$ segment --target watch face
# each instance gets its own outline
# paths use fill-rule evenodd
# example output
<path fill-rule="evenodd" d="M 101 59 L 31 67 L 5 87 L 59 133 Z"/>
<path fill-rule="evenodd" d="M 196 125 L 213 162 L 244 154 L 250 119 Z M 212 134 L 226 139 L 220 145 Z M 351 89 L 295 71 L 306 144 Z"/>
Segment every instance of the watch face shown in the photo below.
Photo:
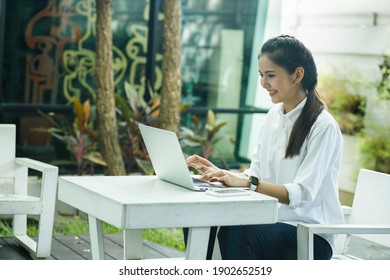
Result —
<path fill-rule="evenodd" d="M 250 184 L 253 185 L 258 186 L 259 182 L 258 178 L 254 176 L 251 176 L 250 179 Z"/>

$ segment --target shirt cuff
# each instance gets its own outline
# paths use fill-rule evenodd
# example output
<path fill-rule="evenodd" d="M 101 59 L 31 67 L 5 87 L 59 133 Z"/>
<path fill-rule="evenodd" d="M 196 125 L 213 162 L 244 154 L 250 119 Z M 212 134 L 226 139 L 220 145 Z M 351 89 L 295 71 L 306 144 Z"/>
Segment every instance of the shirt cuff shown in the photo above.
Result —
<path fill-rule="evenodd" d="M 289 206 L 293 208 L 298 208 L 301 201 L 301 190 L 299 184 L 295 183 L 288 183 L 286 184 L 282 184 L 285 186 L 289 196 Z"/>

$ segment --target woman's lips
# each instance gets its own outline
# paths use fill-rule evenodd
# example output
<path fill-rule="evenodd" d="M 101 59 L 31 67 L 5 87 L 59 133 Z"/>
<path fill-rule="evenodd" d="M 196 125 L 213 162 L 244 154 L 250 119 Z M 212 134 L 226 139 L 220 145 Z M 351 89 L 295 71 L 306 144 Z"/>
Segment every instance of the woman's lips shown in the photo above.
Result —
<path fill-rule="evenodd" d="M 276 96 L 277 91 L 275 90 L 273 91 L 269 91 L 269 94 L 272 98 L 275 94 Z"/>

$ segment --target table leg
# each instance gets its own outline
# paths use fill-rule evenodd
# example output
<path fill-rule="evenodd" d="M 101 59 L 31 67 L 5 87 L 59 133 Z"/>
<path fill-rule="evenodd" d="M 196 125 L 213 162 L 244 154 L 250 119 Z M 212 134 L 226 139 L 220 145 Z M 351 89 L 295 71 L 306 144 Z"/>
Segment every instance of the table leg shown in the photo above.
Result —
<path fill-rule="evenodd" d="M 104 248 L 104 239 L 101 220 L 100 220 L 95 217 L 91 215 L 88 215 L 89 224 L 90 236 L 91 245 L 92 257 L 93 260 L 103 260 L 105 259 Z"/>
<path fill-rule="evenodd" d="M 206 258 L 209 238 L 210 232 L 210 227 L 196 227 L 192 228 L 189 228 L 189 232 L 188 237 L 186 253 L 186 259 L 201 260 L 205 260 Z"/>
<path fill-rule="evenodd" d="M 143 244 L 142 229 L 135 229 L 129 230 L 123 230 L 124 238 L 124 259 L 142 259 L 143 257 Z"/>

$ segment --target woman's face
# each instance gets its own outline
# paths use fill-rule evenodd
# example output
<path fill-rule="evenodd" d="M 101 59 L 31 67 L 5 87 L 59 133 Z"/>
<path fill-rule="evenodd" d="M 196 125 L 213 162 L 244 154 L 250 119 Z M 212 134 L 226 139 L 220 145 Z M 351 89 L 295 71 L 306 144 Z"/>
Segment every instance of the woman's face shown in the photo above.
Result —
<path fill-rule="evenodd" d="M 261 79 L 261 83 L 262 87 L 266 89 L 270 95 L 271 99 L 274 104 L 282 102 L 284 103 L 284 107 L 286 112 L 288 112 L 295 108 L 305 97 L 305 94 L 301 94 L 304 92 L 299 88 L 300 83 L 297 84 L 296 73 L 290 74 L 283 68 L 275 64 L 270 60 L 266 54 L 260 56 L 259 61 L 259 72 Z"/>

